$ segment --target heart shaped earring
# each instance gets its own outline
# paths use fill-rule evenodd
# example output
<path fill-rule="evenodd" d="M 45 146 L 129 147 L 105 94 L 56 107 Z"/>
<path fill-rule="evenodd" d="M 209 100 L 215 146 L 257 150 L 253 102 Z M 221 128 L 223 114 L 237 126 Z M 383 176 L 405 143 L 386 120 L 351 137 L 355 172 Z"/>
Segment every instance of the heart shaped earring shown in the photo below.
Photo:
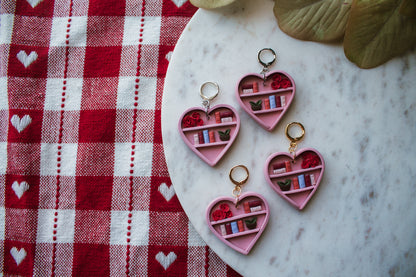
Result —
<path fill-rule="evenodd" d="M 300 210 L 303 209 L 319 187 L 325 167 L 324 159 L 318 151 L 312 148 L 304 148 L 297 151 L 297 143 L 305 136 L 305 130 L 303 125 L 298 122 L 292 122 L 286 126 L 285 132 L 287 137 L 290 141 L 289 152 L 280 152 L 270 155 L 267 160 L 264 167 L 264 175 L 266 180 L 273 190 L 277 192 L 281 197 Z M 296 126 L 300 129 L 300 135 L 295 137 L 290 134 L 290 129 Z"/>
<path fill-rule="evenodd" d="M 197 107 L 193 107 L 186 110 L 181 116 L 178 123 L 178 129 L 181 136 L 185 143 L 198 157 L 211 166 L 215 166 L 232 145 L 238 134 L 240 126 L 240 120 L 236 111 L 233 107 L 224 104 L 215 106 L 211 108 L 209 103 L 219 94 L 219 85 L 213 82 L 205 82 L 200 89 L 200 96 L 202 99 L 203 108 Z"/>
<path fill-rule="evenodd" d="M 237 99 L 241 107 L 259 124 L 268 131 L 272 131 L 291 105 L 296 90 L 295 83 L 290 75 L 283 71 L 273 71 L 269 73 L 269 68 L 276 60 L 276 54 L 272 48 L 264 48 L 258 52 L 258 60 L 263 67 L 260 74 L 253 73 L 243 76 L 238 83 L 236 93 Z"/>
<path fill-rule="evenodd" d="M 230 197 L 220 197 L 211 202 L 206 211 L 206 220 L 209 228 L 215 236 L 219 238 L 224 243 L 233 249 L 243 254 L 247 255 L 259 238 L 267 225 L 269 217 L 269 207 L 267 201 L 259 194 L 251 192 L 241 194 L 241 186 L 246 183 L 249 177 L 249 170 L 243 165 L 237 165 L 230 170 L 229 177 L 235 186 L 232 192 L 234 198 Z M 237 181 L 233 176 L 236 170 L 240 170 L 244 176 L 241 181 Z"/>

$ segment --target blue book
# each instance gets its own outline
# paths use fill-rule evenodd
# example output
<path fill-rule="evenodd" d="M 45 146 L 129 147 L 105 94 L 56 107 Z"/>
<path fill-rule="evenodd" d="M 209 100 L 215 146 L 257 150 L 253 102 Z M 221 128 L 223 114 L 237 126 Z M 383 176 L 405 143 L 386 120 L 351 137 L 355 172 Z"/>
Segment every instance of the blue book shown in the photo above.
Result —
<path fill-rule="evenodd" d="M 275 95 L 271 95 L 270 97 L 269 95 L 270 109 L 272 109 L 276 108 L 276 102 Z"/>
<path fill-rule="evenodd" d="M 300 188 L 304 188 L 306 187 L 305 183 L 305 179 L 304 174 L 300 174 L 302 175 L 298 175 L 299 187 Z"/>
<path fill-rule="evenodd" d="M 237 222 L 235 221 L 233 222 L 231 222 L 231 227 L 233 235 L 234 234 L 239 232 Z"/>
<path fill-rule="evenodd" d="M 210 143 L 209 137 L 209 133 L 208 130 L 203 130 L 204 143 Z"/>

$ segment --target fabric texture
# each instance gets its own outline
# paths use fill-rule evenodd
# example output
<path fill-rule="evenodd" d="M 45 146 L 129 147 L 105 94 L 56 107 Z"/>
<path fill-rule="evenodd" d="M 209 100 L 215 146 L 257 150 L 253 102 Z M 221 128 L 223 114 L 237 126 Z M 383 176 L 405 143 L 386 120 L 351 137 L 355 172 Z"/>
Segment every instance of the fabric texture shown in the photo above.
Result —
<path fill-rule="evenodd" d="M 164 80 L 171 53 L 182 31 L 197 9 L 184 0 L 0 0 L 0 276 L 239 276 L 212 252 L 192 227 L 175 194 L 165 162 L 161 132 L 161 108 Z"/>

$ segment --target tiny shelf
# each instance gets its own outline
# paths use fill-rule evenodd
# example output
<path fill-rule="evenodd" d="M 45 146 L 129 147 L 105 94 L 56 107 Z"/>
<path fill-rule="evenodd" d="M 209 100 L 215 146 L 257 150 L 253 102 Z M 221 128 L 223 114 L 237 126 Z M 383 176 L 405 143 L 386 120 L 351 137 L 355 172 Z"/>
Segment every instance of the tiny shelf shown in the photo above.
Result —
<path fill-rule="evenodd" d="M 260 231 L 260 228 L 254 228 L 256 229 L 246 230 L 245 231 L 236 233 L 223 236 L 224 239 L 229 239 L 242 236 L 248 235 L 254 233 L 256 233 Z"/>
<path fill-rule="evenodd" d="M 282 193 L 286 195 L 299 193 L 302 192 L 306 191 L 313 190 L 315 186 L 314 185 L 307 187 L 298 189 L 294 189 L 287 191 L 282 191 Z"/>
<path fill-rule="evenodd" d="M 194 127 L 185 128 L 181 129 L 184 131 L 182 132 L 187 132 L 198 131 L 213 128 L 220 128 L 230 126 L 236 126 L 237 124 L 237 122 L 233 121 L 231 122 L 219 123 L 206 125 Z"/>
<path fill-rule="evenodd" d="M 212 226 L 222 224 L 235 221 L 241 219 L 256 216 L 266 214 L 266 212 L 265 210 L 261 210 L 261 211 L 254 212 L 241 214 L 233 217 L 220 220 L 216 221 L 212 221 L 210 222 Z"/>
<path fill-rule="evenodd" d="M 255 114 L 262 114 L 271 113 L 279 111 L 283 111 L 284 109 L 284 107 L 278 107 L 280 108 L 267 109 L 266 111 L 266 109 L 255 111 L 252 112 Z"/>
<path fill-rule="evenodd" d="M 322 166 L 320 165 L 314 167 L 300 170 L 296 170 L 279 174 L 271 174 L 270 177 L 271 179 L 284 177 L 293 175 L 297 175 L 310 172 L 317 170 L 322 169 Z"/>
<path fill-rule="evenodd" d="M 196 148 L 203 148 L 219 146 L 227 145 L 229 141 L 221 141 L 217 142 L 209 143 L 200 144 L 196 144 L 195 147 Z"/>
<path fill-rule="evenodd" d="M 268 90 L 259 92 L 247 93 L 240 93 L 240 97 L 243 98 L 249 98 L 258 96 L 262 96 L 271 94 L 284 92 L 288 91 L 292 91 L 293 89 L 293 87 L 288 87 L 288 88 L 273 90 Z"/>

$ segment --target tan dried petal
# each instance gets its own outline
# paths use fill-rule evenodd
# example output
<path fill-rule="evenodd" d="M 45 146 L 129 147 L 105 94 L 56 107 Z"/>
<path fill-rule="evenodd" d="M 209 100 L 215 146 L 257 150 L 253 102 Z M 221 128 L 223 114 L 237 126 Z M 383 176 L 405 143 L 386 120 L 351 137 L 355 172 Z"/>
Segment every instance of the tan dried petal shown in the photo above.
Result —
<path fill-rule="evenodd" d="M 372 68 L 384 63 L 393 57 L 400 55 L 404 53 L 416 45 L 416 19 L 405 16 L 399 13 L 401 0 L 354 0 L 352 5 L 350 17 L 348 22 L 344 39 L 344 52 L 348 59 L 362 68 Z"/>
<path fill-rule="evenodd" d="M 274 13 L 279 25 L 280 29 L 289 35 L 297 39 L 317 41 L 319 42 L 339 40 L 343 37 L 350 10 L 352 0 L 275 0 Z"/>
<path fill-rule="evenodd" d="M 222 7 L 230 4 L 236 1 L 237 0 L 190 0 L 191 4 L 199 8 L 208 9 L 212 9 Z"/>

